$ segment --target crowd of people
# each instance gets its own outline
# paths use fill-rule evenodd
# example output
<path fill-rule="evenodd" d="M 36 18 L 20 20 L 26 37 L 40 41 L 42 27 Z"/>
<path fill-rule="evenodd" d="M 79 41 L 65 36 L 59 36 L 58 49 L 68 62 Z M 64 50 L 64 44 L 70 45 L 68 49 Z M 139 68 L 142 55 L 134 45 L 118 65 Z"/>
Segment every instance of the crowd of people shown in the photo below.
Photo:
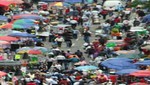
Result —
<path fill-rule="evenodd" d="M 29 38 L 19 41 L 24 43 L 21 47 L 28 47 L 33 48 L 37 46 L 50 50 L 44 54 L 38 56 L 38 60 L 36 57 L 33 61 L 34 64 L 29 63 L 30 61 L 29 57 L 32 57 L 26 52 L 23 53 L 23 57 L 21 60 L 20 54 L 16 52 L 19 50 L 12 48 L 5 48 L 4 52 L 8 54 L 9 58 L 8 59 L 16 62 L 20 61 L 22 66 L 8 67 L 1 67 L 1 71 L 8 73 L 7 76 L 3 77 L 2 84 L 5 81 L 13 81 L 14 85 L 74 85 L 120 85 L 118 84 L 128 85 L 135 82 L 139 82 L 148 83 L 145 78 L 141 78 L 135 79 L 137 78 L 127 77 L 132 79 L 124 78 L 127 76 L 120 76 L 110 72 L 110 69 L 100 63 L 110 58 L 114 58 L 120 54 L 115 51 L 124 50 L 128 51 L 131 50 L 137 50 L 133 52 L 146 57 L 150 55 L 150 51 L 146 49 L 142 50 L 142 45 L 150 40 L 149 31 L 150 31 L 149 26 L 149 22 L 142 22 L 144 17 L 147 13 L 144 13 L 143 9 L 139 7 L 132 9 L 128 10 L 130 5 L 123 6 L 119 3 L 116 8 L 116 11 L 111 8 L 107 10 L 101 4 L 95 3 L 93 4 L 83 4 L 79 6 L 74 4 L 69 7 L 63 7 L 62 9 L 56 8 L 51 7 L 50 9 L 42 9 L 36 5 L 31 6 L 28 10 L 24 9 L 17 14 L 32 13 L 38 15 L 38 13 L 34 13 L 34 10 L 44 11 L 48 11 L 48 15 L 43 14 L 44 20 L 39 20 L 38 27 L 33 27 L 36 32 L 42 32 L 49 31 L 49 37 L 41 36 L 37 39 Z M 63 28 L 65 27 L 58 27 L 57 30 L 48 28 L 54 26 L 50 22 L 54 21 L 52 20 L 58 21 L 63 24 L 69 24 L 69 27 Z M 73 41 L 79 39 L 81 36 L 83 39 L 79 40 L 84 42 L 82 46 L 77 46 L 81 48 L 75 51 L 75 52 L 70 50 L 75 47 L 73 45 Z M 131 27 L 138 27 L 141 26 L 145 29 L 144 33 L 140 32 L 136 33 L 131 31 Z M 96 18 L 101 18 L 99 26 L 93 24 L 93 19 L 95 16 L 99 16 Z M 117 45 L 108 41 L 111 40 L 123 40 L 120 44 Z M 78 67 L 83 66 L 90 66 L 92 65 L 99 68 L 93 69 L 89 67 L 81 69 L 77 69 Z M 96 26 L 96 30 L 100 30 L 103 31 L 96 35 L 93 32 L 93 28 L 94 30 Z M 140 61 L 140 58 L 134 58 L 133 61 L 134 63 Z M 144 70 L 148 68 L 147 66 L 142 66 L 138 69 Z M 67 50 L 62 49 L 65 41 Z M 27 33 L 32 34 L 32 30 L 28 28 Z M 51 14 L 56 15 L 50 19 L 49 16 Z M 15 72 L 14 76 L 10 75 L 10 72 Z M 9 16 L 17 15 L 14 13 L 10 10 L 12 14 Z M 20 68 L 25 66 L 26 70 L 25 71 Z M 14 20 L 9 19 L 9 23 Z M 6 83 L 1 85 L 7 85 Z M 102 1 L 105 2 L 105 0 Z M 136 9 L 136 11 L 133 10 Z M 49 45 L 46 44 L 49 43 Z M 149 78 L 146 79 L 149 80 Z"/>

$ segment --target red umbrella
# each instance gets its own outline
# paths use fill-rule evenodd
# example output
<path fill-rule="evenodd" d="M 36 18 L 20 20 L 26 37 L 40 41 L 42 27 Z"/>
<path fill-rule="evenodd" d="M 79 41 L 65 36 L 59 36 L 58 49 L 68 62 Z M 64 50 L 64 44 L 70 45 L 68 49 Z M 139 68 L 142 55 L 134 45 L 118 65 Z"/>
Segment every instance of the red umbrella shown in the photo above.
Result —
<path fill-rule="evenodd" d="M 11 29 L 13 26 L 13 24 L 11 23 L 6 23 L 8 24 L 1 25 L 0 28 L 7 29 Z"/>
<path fill-rule="evenodd" d="M 0 0 L 0 6 L 5 6 L 6 7 L 10 5 L 11 3 L 6 1 L 2 1 Z"/>
<path fill-rule="evenodd" d="M 130 84 L 131 85 L 147 85 L 149 84 L 138 82 Z"/>
<path fill-rule="evenodd" d="M 29 50 L 28 54 L 39 55 L 37 54 L 41 54 L 43 53 L 39 50 Z"/>
<path fill-rule="evenodd" d="M 0 77 L 2 77 L 6 75 L 8 73 L 6 73 L 2 71 L 0 71 Z"/>
<path fill-rule="evenodd" d="M 16 41 L 20 39 L 14 38 L 16 37 L 4 36 L 0 36 L 0 40 L 11 42 L 12 41 Z"/>
<path fill-rule="evenodd" d="M 150 76 L 150 71 L 148 70 L 140 70 L 135 72 L 134 72 L 130 74 L 131 76 L 140 77 L 146 77 Z"/>
<path fill-rule="evenodd" d="M 6 2 L 12 4 L 20 4 L 24 2 L 21 0 L 0 0 L 0 2 Z"/>

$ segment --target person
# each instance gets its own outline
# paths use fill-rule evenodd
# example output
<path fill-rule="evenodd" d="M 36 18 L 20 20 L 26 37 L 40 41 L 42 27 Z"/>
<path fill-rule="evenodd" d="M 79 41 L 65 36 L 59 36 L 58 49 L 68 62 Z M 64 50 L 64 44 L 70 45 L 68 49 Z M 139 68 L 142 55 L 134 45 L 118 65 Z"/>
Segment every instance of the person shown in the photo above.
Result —
<path fill-rule="evenodd" d="M 49 38 L 49 42 L 54 42 L 54 37 L 55 39 L 54 32 L 53 30 L 52 30 L 50 30 Z"/>
<path fill-rule="evenodd" d="M 78 38 L 79 30 L 75 29 L 73 29 L 73 38 L 76 39 Z"/>
<path fill-rule="evenodd" d="M 84 32 L 83 33 L 84 40 L 86 43 L 90 43 L 90 39 L 91 33 L 89 30 L 89 28 L 85 28 Z"/>
<path fill-rule="evenodd" d="M 61 36 L 58 36 L 55 40 L 55 42 L 57 42 L 58 47 L 61 47 L 61 45 L 64 40 Z"/>
<path fill-rule="evenodd" d="M 101 16 L 102 15 L 104 20 L 105 20 L 108 13 L 108 11 L 103 9 L 101 12 Z"/>
<path fill-rule="evenodd" d="M 110 30 L 110 25 L 106 20 L 105 22 L 101 24 L 101 28 L 102 28 L 105 34 L 108 34 Z"/>
<path fill-rule="evenodd" d="M 79 50 L 78 49 L 75 53 L 80 59 L 83 55 L 83 53 Z"/>

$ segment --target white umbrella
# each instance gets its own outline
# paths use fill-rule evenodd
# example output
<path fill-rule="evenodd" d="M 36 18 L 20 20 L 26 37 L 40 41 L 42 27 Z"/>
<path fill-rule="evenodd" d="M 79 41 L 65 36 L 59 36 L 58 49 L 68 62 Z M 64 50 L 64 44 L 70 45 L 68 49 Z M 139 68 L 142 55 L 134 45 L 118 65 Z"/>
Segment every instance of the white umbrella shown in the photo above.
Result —
<path fill-rule="evenodd" d="M 75 20 L 71 20 L 70 23 L 72 24 L 76 24 L 79 23 Z"/>
<path fill-rule="evenodd" d="M 135 32 L 140 31 L 144 31 L 147 30 L 142 27 L 131 27 L 130 31 Z"/>

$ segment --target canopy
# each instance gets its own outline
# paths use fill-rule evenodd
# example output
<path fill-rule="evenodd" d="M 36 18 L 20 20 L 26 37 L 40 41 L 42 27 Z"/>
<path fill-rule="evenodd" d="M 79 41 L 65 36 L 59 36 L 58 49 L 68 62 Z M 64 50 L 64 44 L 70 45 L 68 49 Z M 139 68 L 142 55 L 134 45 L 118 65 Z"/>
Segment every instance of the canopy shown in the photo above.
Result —
<path fill-rule="evenodd" d="M 150 60 L 143 60 L 145 61 L 141 61 L 134 63 L 137 65 L 150 65 Z"/>
<path fill-rule="evenodd" d="M 89 65 L 85 66 L 79 66 L 73 69 L 76 69 L 74 70 L 85 71 L 94 70 L 98 69 L 98 67 L 90 65 L 88 66 Z"/>
<path fill-rule="evenodd" d="M 124 70 L 117 71 L 116 74 L 120 75 L 124 75 L 132 73 L 138 71 L 138 69 L 122 69 Z"/>
<path fill-rule="evenodd" d="M 7 21 L 8 19 L 6 16 L 0 15 L 0 21 Z"/>
<path fill-rule="evenodd" d="M 0 40 L 11 42 L 12 41 L 16 41 L 20 39 L 14 38 L 16 37 L 4 36 L 0 36 Z"/>
<path fill-rule="evenodd" d="M 20 33 L 12 33 L 7 36 L 18 37 L 37 37 L 35 35 L 24 32 Z"/>
<path fill-rule="evenodd" d="M 106 67 L 109 68 L 118 70 L 127 69 L 136 69 L 136 64 L 135 66 L 132 62 L 131 64 L 132 60 L 131 59 L 125 58 L 112 58 L 108 59 L 100 63 L 101 65 Z"/>
<path fill-rule="evenodd" d="M 150 75 L 150 71 L 148 70 L 140 70 L 135 72 L 134 72 L 130 74 L 131 76 L 140 77 L 149 77 Z"/>

